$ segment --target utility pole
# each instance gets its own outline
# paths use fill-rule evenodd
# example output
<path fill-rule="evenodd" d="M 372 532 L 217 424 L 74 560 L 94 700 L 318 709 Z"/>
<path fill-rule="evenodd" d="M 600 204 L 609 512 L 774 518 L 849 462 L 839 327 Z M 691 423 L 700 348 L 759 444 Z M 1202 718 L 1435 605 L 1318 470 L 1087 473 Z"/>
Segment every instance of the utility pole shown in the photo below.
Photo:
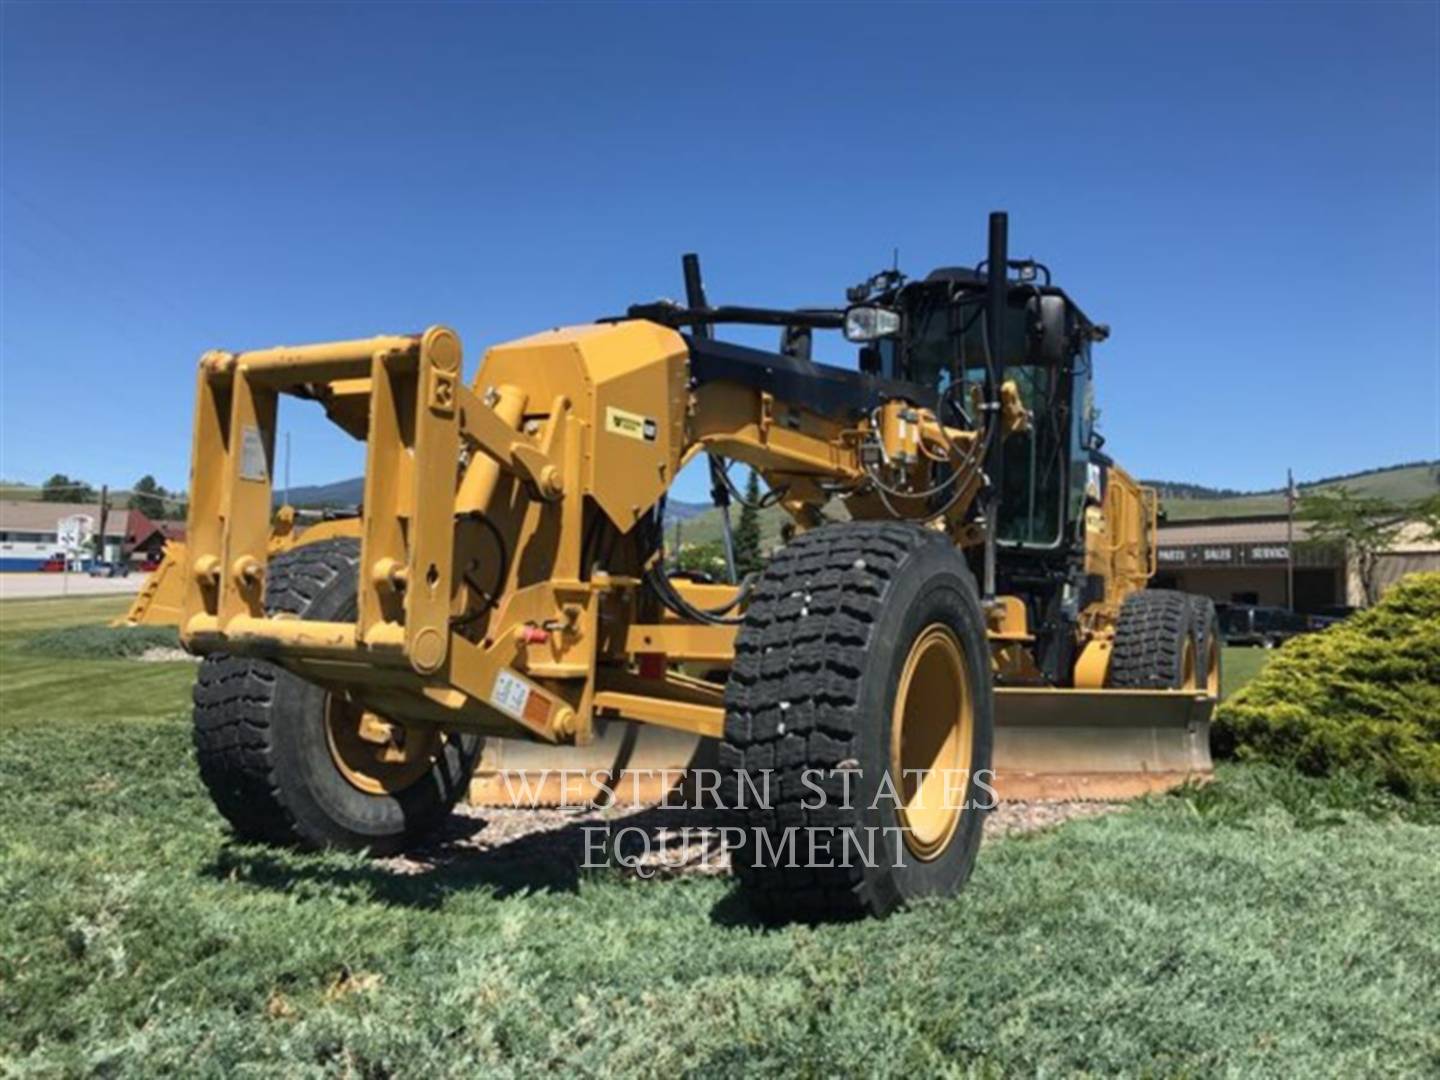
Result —
<path fill-rule="evenodd" d="M 92 560 L 92 567 L 94 562 L 104 561 L 105 555 L 105 538 L 109 507 L 108 485 L 102 485 L 100 496 L 98 528 L 94 544 L 95 556 Z"/>
<path fill-rule="evenodd" d="M 1286 592 L 1287 608 L 1290 612 L 1294 613 L 1294 515 L 1297 494 L 1293 478 L 1293 470 L 1287 468 L 1286 500 L 1287 504 L 1287 588 Z"/>

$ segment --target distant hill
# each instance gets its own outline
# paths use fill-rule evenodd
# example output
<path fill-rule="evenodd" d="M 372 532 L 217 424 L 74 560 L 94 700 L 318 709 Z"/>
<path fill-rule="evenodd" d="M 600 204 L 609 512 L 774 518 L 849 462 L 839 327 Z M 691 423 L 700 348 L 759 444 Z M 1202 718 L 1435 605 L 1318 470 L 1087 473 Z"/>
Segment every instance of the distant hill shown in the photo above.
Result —
<path fill-rule="evenodd" d="M 1148 479 L 1140 479 L 1140 483 L 1157 489 L 1162 499 L 1217 499 L 1243 496 L 1249 493 L 1237 489 L 1215 488 L 1190 483 Z"/>
<path fill-rule="evenodd" d="M 1440 461 L 1430 461 L 1370 470 L 1312 481 L 1297 482 L 1301 496 L 1341 486 L 1361 495 L 1382 498 L 1401 503 L 1417 501 L 1440 493 Z M 1189 521 L 1283 514 L 1287 510 L 1284 488 L 1259 492 L 1180 497 L 1166 493 L 1164 482 L 1160 482 L 1163 508 L 1169 521 Z M 1182 489 L 1189 485 L 1168 485 Z"/>
<path fill-rule="evenodd" d="M 289 503 L 298 508 L 322 509 L 327 508 L 344 508 L 356 506 L 363 500 L 364 477 L 355 477 L 326 484 L 292 487 L 289 491 Z M 278 505 L 282 500 L 282 492 L 277 490 L 274 498 Z"/>
<path fill-rule="evenodd" d="M 37 485 L 32 485 L 19 482 L 0 481 L 0 500 L 34 502 L 42 501 L 42 488 Z M 129 496 L 123 493 L 116 493 L 111 496 L 111 507 L 120 510 L 129 509 Z M 93 485 L 98 497 L 100 489 L 99 485 Z M 75 500 L 80 502 L 88 501 L 92 503 L 96 500 Z"/>
<path fill-rule="evenodd" d="M 723 534 L 719 511 L 712 507 L 701 507 L 701 513 L 683 521 L 680 527 L 680 538 L 682 545 L 703 544 L 719 540 Z M 781 527 L 790 517 L 778 507 L 771 507 L 760 511 L 761 541 L 763 549 L 768 550 L 779 542 Z M 667 549 L 673 549 L 676 536 L 675 524 L 667 519 L 666 541 Z M 740 508 L 732 504 L 730 511 L 731 528 L 738 524 Z"/>
<path fill-rule="evenodd" d="M 719 511 L 711 507 L 702 507 L 703 512 L 681 525 L 681 542 L 686 545 L 717 541 L 723 536 Z M 780 543 L 782 527 L 791 519 L 778 505 L 760 510 L 759 515 L 762 548 L 768 550 Z M 824 511 L 827 517 L 835 521 L 850 521 L 849 515 L 843 503 L 837 499 L 831 501 Z M 738 524 L 741 508 L 733 504 L 730 509 L 730 518 L 732 529 Z M 675 537 L 674 525 L 668 525 L 666 539 L 667 546 L 673 545 Z"/>
<path fill-rule="evenodd" d="M 1177 482 L 1147 480 L 1142 482 L 1160 489 L 1167 520 L 1174 522 L 1283 514 L 1286 508 L 1284 488 L 1256 493 Z M 1359 494 L 1379 497 L 1402 503 L 1416 501 L 1440 493 L 1440 460 L 1380 468 L 1296 484 L 1302 495 L 1342 485 Z M 687 544 L 718 540 L 721 534 L 719 515 L 712 508 L 681 525 L 682 541 Z M 779 508 L 771 508 L 761 512 L 762 542 L 767 548 L 778 541 L 781 526 L 788 518 Z M 830 517 L 845 520 L 844 505 L 835 500 L 827 511 Z M 731 525 L 738 521 L 738 508 L 731 507 Z M 673 543 L 673 526 L 667 534 L 667 542 Z"/>
<path fill-rule="evenodd" d="M 711 510 L 712 506 L 708 503 L 693 503 L 672 499 L 666 499 L 665 516 L 667 524 L 674 521 L 688 521 Z"/>
<path fill-rule="evenodd" d="M 1186 521 L 1285 513 L 1284 488 L 1248 492 L 1175 481 L 1147 480 L 1142 482 L 1160 489 L 1163 506 L 1169 521 Z M 1342 485 L 1358 493 L 1407 503 L 1440 493 L 1440 460 L 1373 469 L 1298 483 L 1301 495 Z M 718 540 L 721 534 L 719 514 L 711 505 L 670 499 L 666 505 L 667 540 L 673 542 L 674 524 L 679 521 L 684 544 Z M 362 476 L 327 484 L 293 487 L 290 492 L 291 505 L 304 508 L 339 508 L 359 505 L 363 492 Z M 773 507 L 761 513 L 762 538 L 767 548 L 778 540 L 780 529 L 787 518 L 783 511 Z M 843 507 L 835 503 L 830 515 L 843 518 Z M 732 524 L 738 521 L 739 507 L 731 505 Z M 10 499 L 27 495 L 7 494 Z"/>
<path fill-rule="evenodd" d="M 326 484 L 299 486 L 292 487 L 289 492 L 289 503 L 298 508 L 316 509 L 353 507 L 360 504 L 363 498 L 364 477 L 355 477 Z M 666 504 L 666 522 L 689 520 L 708 511 L 712 508 L 708 503 L 692 503 L 669 498 Z M 282 500 L 283 492 L 276 490 L 275 500 L 278 505 Z"/>
<path fill-rule="evenodd" d="M 41 490 L 38 486 L 30 485 L 18 482 L 0 481 L 0 499 L 16 501 L 40 501 Z"/>

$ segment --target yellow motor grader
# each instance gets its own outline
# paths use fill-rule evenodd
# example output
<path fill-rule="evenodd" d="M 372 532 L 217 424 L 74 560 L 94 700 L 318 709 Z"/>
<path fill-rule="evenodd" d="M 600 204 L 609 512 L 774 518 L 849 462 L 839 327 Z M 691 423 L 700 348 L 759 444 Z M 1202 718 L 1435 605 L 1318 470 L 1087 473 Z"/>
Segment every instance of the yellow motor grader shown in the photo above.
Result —
<path fill-rule="evenodd" d="M 912 280 L 890 269 L 849 290 L 845 306 L 794 310 L 710 305 L 695 256 L 684 257 L 686 300 L 634 306 L 625 314 L 492 347 L 473 381 L 464 377 L 460 342 L 451 330 L 204 356 L 199 365 L 180 637 L 204 658 L 195 687 L 195 737 L 203 780 L 238 835 L 276 843 L 394 852 L 423 839 L 468 788 L 478 759 L 482 787 L 549 767 L 609 791 L 620 774 L 678 774 L 698 740 L 710 747 L 742 839 L 732 856 L 740 879 L 760 909 L 783 915 L 882 914 L 915 897 L 956 891 L 969 876 L 992 798 L 1116 798 L 1164 788 L 1209 773 L 1208 725 L 1219 682 L 1219 640 L 1210 601 L 1144 587 L 1155 568 L 1156 499 L 1105 456 L 1094 422 L 1091 346 L 1107 337 L 1035 261 L 1009 259 L 1006 215 L 992 213 L 985 261 Z M 668 570 L 663 543 L 664 498 L 682 467 L 705 456 L 722 503 L 732 461 L 755 469 L 791 524 L 763 571 L 743 581 L 703 582 Z M 277 551 L 270 537 L 277 398 L 284 393 L 314 401 L 367 451 L 360 515 Z M 865 837 L 870 859 L 768 859 L 795 829 Z M 831 330 L 858 347 L 853 369 L 812 360 L 814 337 Z M 776 351 L 718 340 L 718 326 L 774 326 Z"/>

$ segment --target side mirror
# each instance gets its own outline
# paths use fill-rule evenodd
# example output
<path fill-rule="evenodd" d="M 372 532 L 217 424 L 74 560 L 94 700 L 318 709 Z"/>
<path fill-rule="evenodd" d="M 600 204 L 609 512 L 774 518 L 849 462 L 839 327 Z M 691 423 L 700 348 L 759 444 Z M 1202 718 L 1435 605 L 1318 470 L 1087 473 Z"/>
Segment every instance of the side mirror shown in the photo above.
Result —
<path fill-rule="evenodd" d="M 1041 295 L 1030 298 L 1026 303 L 1027 351 L 1031 359 L 1047 364 L 1059 364 L 1066 360 L 1071 346 L 1067 330 L 1066 303 L 1061 296 Z"/>
<path fill-rule="evenodd" d="M 843 333 L 848 341 L 859 343 L 870 342 L 898 334 L 901 329 L 901 317 L 898 312 L 873 304 L 858 304 L 850 307 L 845 311 Z"/>

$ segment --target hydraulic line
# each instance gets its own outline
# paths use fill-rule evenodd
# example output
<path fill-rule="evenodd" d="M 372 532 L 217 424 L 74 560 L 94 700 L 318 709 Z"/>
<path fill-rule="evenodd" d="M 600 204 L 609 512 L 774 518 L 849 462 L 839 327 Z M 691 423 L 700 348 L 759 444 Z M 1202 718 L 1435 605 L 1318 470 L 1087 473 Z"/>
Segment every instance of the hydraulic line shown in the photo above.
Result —
<path fill-rule="evenodd" d="M 724 471 L 717 456 L 712 454 L 708 456 L 712 487 L 711 493 L 713 502 L 720 514 L 722 536 L 728 580 L 730 584 L 736 584 L 738 577 L 732 530 L 729 512 L 730 493 Z"/>
<path fill-rule="evenodd" d="M 717 609 L 702 609 L 688 602 L 674 588 L 660 563 L 655 563 L 644 572 L 643 580 L 662 605 L 681 618 L 712 625 L 738 625 L 744 622 L 744 615 L 731 616 L 727 614 L 747 599 L 754 582 L 754 575 L 748 576 L 728 603 Z"/>

